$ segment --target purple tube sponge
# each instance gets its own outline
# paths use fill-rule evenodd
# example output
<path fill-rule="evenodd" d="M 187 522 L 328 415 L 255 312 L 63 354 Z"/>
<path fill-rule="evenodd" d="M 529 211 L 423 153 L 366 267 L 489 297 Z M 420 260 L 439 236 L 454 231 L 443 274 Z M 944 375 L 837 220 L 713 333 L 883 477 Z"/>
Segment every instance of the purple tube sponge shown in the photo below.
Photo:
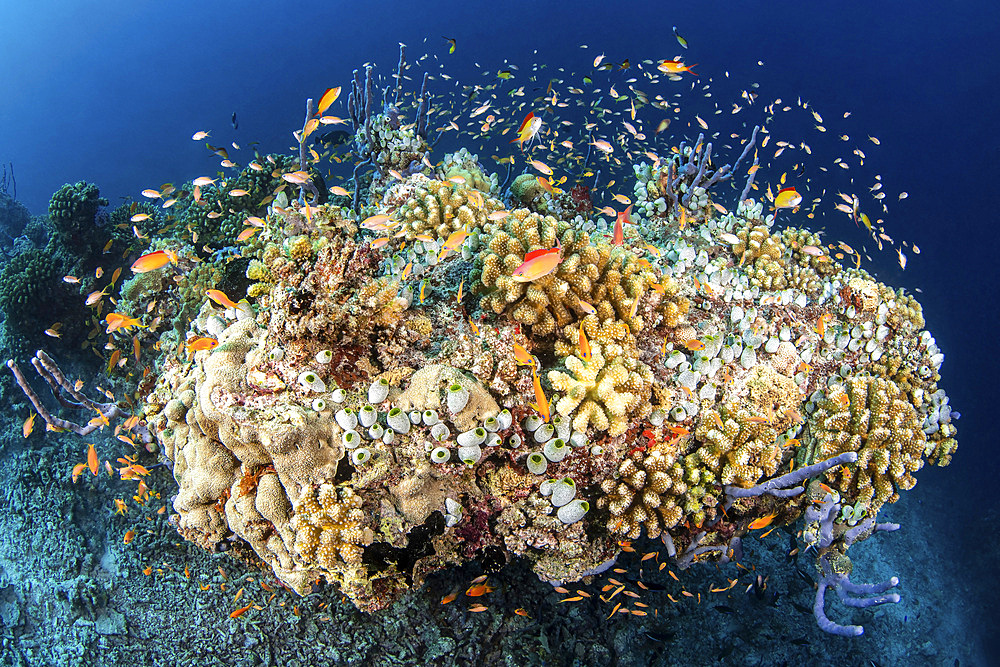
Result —
<path fill-rule="evenodd" d="M 828 587 L 837 590 L 839 597 L 845 605 L 856 608 L 866 608 L 888 603 L 898 603 L 901 597 L 896 593 L 882 594 L 898 585 L 899 581 L 895 576 L 884 582 L 873 584 L 855 584 L 850 581 L 849 575 L 834 572 L 828 560 L 829 554 L 825 554 L 819 559 L 823 574 L 819 582 L 813 609 L 819 627 L 826 632 L 844 637 L 859 636 L 865 631 L 861 625 L 841 625 L 829 619 L 825 613 L 825 594 Z"/>
<path fill-rule="evenodd" d="M 789 488 L 809 478 L 824 472 L 836 466 L 857 461 L 857 453 L 852 451 L 798 469 L 767 481 L 759 485 L 746 489 L 733 486 L 725 486 L 724 491 L 727 497 L 726 509 L 731 506 L 733 501 L 740 498 L 751 497 L 768 494 L 778 497 L 789 497 L 797 495 L 803 492 L 804 488 L 800 485 Z"/>

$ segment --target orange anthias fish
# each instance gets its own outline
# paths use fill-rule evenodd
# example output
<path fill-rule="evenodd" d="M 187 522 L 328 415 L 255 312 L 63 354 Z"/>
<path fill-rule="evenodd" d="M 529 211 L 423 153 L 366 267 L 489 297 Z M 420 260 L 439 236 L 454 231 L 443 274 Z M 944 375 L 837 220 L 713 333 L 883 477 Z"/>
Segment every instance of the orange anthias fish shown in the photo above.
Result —
<path fill-rule="evenodd" d="M 316 116 L 322 115 L 338 98 L 342 88 L 339 86 L 334 88 L 328 88 L 320 98 L 317 108 Z"/>
<path fill-rule="evenodd" d="M 814 329 L 819 336 L 824 336 L 825 332 L 825 327 L 827 323 L 833 319 L 833 315 L 830 313 L 825 313 L 819 317 L 816 325 Z"/>
<path fill-rule="evenodd" d="M 789 208 L 793 208 L 799 205 L 803 199 L 801 194 L 797 192 L 794 186 L 779 190 L 774 199 L 774 210 Z"/>
<path fill-rule="evenodd" d="M 581 354 L 581 359 L 586 362 L 592 361 L 592 352 L 582 323 L 579 330 L 579 347 Z"/>
<path fill-rule="evenodd" d="M 94 444 L 90 444 L 88 449 L 87 458 L 87 464 L 93 475 L 97 476 L 99 468 L 99 461 Z"/>
<path fill-rule="evenodd" d="M 776 516 L 777 518 L 777 513 L 773 513 L 766 516 L 757 519 L 749 524 L 749 529 L 761 529 L 766 527 L 770 525 Z"/>
<path fill-rule="evenodd" d="M 618 214 L 615 224 L 611 244 L 621 246 L 624 242 L 624 238 L 623 227 L 626 222 L 631 224 L 630 215 L 633 205 L 629 205 L 625 210 Z"/>
<path fill-rule="evenodd" d="M 472 597 L 478 597 L 495 590 L 495 588 L 484 582 L 472 586 L 466 591 L 466 595 Z"/>
<path fill-rule="evenodd" d="M 169 263 L 175 263 L 179 260 L 177 253 L 169 250 L 160 250 L 144 255 L 134 262 L 131 267 L 132 273 L 144 273 L 161 268 Z"/>
<path fill-rule="evenodd" d="M 705 344 L 701 341 L 696 339 L 693 339 L 686 341 L 685 346 L 688 350 L 695 351 L 699 351 L 705 349 Z"/>
<path fill-rule="evenodd" d="M 535 363 L 534 359 L 530 353 L 523 347 L 517 343 L 513 343 L 514 354 L 516 362 L 520 365 L 528 365 L 534 367 Z"/>
<path fill-rule="evenodd" d="M 682 61 L 676 60 L 664 60 L 659 63 L 658 67 L 659 71 L 669 75 L 677 76 L 684 72 L 688 72 L 696 76 L 698 75 L 691 69 L 698 64 L 687 66 Z"/>
<path fill-rule="evenodd" d="M 229 618 L 236 618 L 242 615 L 254 605 L 252 603 L 237 609 L 230 613 Z"/>
<path fill-rule="evenodd" d="M 212 350 L 219 345 L 219 341 L 217 339 L 209 337 L 202 337 L 196 336 L 185 343 L 186 348 L 190 351 Z"/>
<path fill-rule="evenodd" d="M 23 437 L 26 438 L 30 435 L 33 429 L 35 414 L 33 411 L 29 416 L 24 422 L 22 427 Z"/>
<path fill-rule="evenodd" d="M 543 418 L 544 422 L 549 423 L 550 415 L 549 405 L 541 386 L 540 381 L 534 366 L 532 366 L 533 382 L 534 390 L 536 399 L 536 403 L 528 405 L 538 412 L 539 415 Z"/>
<path fill-rule="evenodd" d="M 141 325 L 139 319 L 131 317 L 121 313 L 114 312 L 108 314 L 106 318 L 107 324 L 106 333 L 111 333 L 120 329 L 127 329 L 133 327 L 145 328 L 145 325 Z"/>
<path fill-rule="evenodd" d="M 542 124 L 542 119 L 535 116 L 533 112 L 529 112 L 519 127 L 516 138 L 510 141 L 510 143 L 518 143 L 522 151 L 524 150 L 524 142 L 530 142 L 536 136 Z"/>
<path fill-rule="evenodd" d="M 451 233 L 444 243 L 443 247 L 438 259 L 440 260 L 445 258 L 449 252 L 456 251 L 460 248 L 469 235 L 468 230 L 464 228 Z"/>
<path fill-rule="evenodd" d="M 217 289 L 210 289 L 206 291 L 206 295 L 214 302 L 226 308 L 234 309 L 234 310 L 240 307 L 234 302 L 223 292 Z"/>
<path fill-rule="evenodd" d="M 532 251 L 525 255 L 523 263 L 513 271 L 512 278 L 518 282 L 530 282 L 552 273 L 562 261 L 561 248 L 557 237 L 555 247 L 548 249 L 541 249 Z"/>

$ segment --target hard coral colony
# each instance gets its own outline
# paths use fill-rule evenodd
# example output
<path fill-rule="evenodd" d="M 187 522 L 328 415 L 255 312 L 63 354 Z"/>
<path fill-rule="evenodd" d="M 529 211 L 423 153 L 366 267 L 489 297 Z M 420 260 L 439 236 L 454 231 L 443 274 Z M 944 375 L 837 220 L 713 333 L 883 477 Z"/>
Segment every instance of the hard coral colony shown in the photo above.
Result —
<path fill-rule="evenodd" d="M 607 567 L 631 538 L 660 538 L 682 568 L 702 559 L 730 560 L 751 528 L 805 519 L 802 543 L 814 550 L 821 579 L 815 610 L 821 628 L 837 634 L 860 634 L 860 626 L 841 626 L 825 617 L 823 594 L 828 587 L 871 596 L 896 585 L 851 585 L 848 547 L 891 525 L 876 523 L 877 511 L 911 486 L 924 461 L 946 466 L 957 446 L 949 401 L 937 384 L 943 358 L 913 298 L 837 261 L 815 233 L 795 228 L 778 229 L 762 202 L 749 197 L 757 164 L 731 213 L 715 199 L 756 145 L 758 130 L 745 139 L 737 163 L 716 168 L 703 135 L 634 168 L 635 211 L 611 236 L 607 221 L 591 219 L 590 188 L 578 183 L 569 195 L 532 177 L 508 191 L 464 149 L 432 166 L 426 76 L 413 125 L 403 124 L 400 77 L 376 112 L 371 69 L 355 76 L 348 102 L 358 159 L 353 190 L 331 187 L 341 205 L 327 202 L 305 142 L 318 125 L 310 100 L 299 159 L 257 160 L 288 176 L 247 223 L 258 231 L 240 238 L 247 300 L 203 296 L 212 269 L 221 273 L 233 256 L 217 252 L 200 265 L 181 259 L 133 278 L 118 309 L 179 323 L 160 334 L 155 373 L 143 386 L 143 421 L 178 483 L 173 518 L 181 536 L 210 550 L 229 548 L 270 568 L 285 585 L 304 594 L 318 578 L 333 583 L 362 610 L 381 609 L 436 570 L 496 552 L 526 558 L 543 581 L 571 582 Z M 522 275 L 523 263 L 553 253 L 544 270 Z M 851 600 L 857 607 L 899 600 L 892 594 Z M 182 276 L 174 287 L 149 277 L 166 270 Z M 601 139 L 595 159 L 611 162 L 614 146 Z M 58 372 L 46 356 L 38 371 Z M 40 410 L 48 422 L 73 427 Z M 182 312 L 196 313 L 188 329 Z"/>

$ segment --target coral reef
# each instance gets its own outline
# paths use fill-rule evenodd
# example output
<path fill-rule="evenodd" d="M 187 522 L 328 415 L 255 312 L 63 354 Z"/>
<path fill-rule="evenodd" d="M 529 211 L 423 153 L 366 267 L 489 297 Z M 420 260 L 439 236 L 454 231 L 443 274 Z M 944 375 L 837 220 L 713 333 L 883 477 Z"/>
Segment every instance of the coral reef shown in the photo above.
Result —
<path fill-rule="evenodd" d="M 137 322 L 129 344 L 96 306 L 93 340 L 107 324 L 110 374 L 130 343 L 136 362 L 119 381 L 130 389 L 123 403 L 101 404 L 116 418 L 131 406 L 147 452 L 157 452 L 177 483 L 171 522 L 183 538 L 208 550 L 231 552 L 304 596 L 326 581 L 363 611 L 383 609 L 439 570 L 478 559 L 491 572 L 518 556 L 545 582 L 573 583 L 604 571 L 641 536 L 660 539 L 681 569 L 701 560 L 731 562 L 749 531 L 805 520 L 801 540 L 820 559 L 816 622 L 829 633 L 857 633 L 826 618 L 822 591 L 882 593 L 850 583 L 848 548 L 889 525 L 875 522 L 881 507 L 912 486 L 924 460 L 946 466 L 956 450 L 955 414 L 938 382 L 943 358 L 914 299 L 860 269 L 861 255 L 823 243 L 819 234 L 792 226 L 778 230 L 763 201 L 752 200 L 754 167 L 732 212 L 714 200 L 714 187 L 730 179 L 755 152 L 757 127 L 725 165 L 702 136 L 633 166 L 635 203 L 629 215 L 598 208 L 612 220 L 593 218 L 595 185 L 573 182 L 528 156 L 534 172 L 517 176 L 508 193 L 466 148 L 450 154 L 436 168 L 429 159 L 427 75 L 416 99 L 416 123 L 404 123 L 402 51 L 395 86 L 385 87 L 377 110 L 372 66 L 355 73 L 348 102 L 356 147 L 351 208 L 345 186 L 331 188 L 342 205 L 328 203 L 318 155 L 307 151 L 306 136 L 320 125 L 309 100 L 297 156 L 261 156 L 234 175 L 144 194 L 171 204 L 130 204 L 111 213 L 118 240 L 137 252 L 140 242 L 126 239 L 135 211 L 150 215 L 135 228 L 171 261 L 123 281 L 114 307 Z M 46 250 L 25 251 L 0 275 L 0 305 L 11 319 L 28 319 L 58 273 Z M 49 210 L 56 240 L 92 235 L 100 198 L 95 188 L 81 183 L 58 192 Z M 99 428 L 59 420 L 52 411 L 37 410 L 50 428 Z M 611 168 L 613 147 L 594 135 L 590 145 Z M 21 374 L 15 378 L 37 409 L 40 401 Z M 590 178 L 588 149 L 577 179 Z"/>

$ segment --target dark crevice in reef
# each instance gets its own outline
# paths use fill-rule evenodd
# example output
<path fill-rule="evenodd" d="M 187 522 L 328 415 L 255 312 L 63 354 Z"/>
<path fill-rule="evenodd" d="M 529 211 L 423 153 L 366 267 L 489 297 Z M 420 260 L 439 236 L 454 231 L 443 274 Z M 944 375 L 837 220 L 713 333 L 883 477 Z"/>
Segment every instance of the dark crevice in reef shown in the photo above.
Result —
<path fill-rule="evenodd" d="M 396 570 L 404 575 L 408 586 L 412 584 L 412 574 L 414 566 L 418 560 L 435 553 L 432 542 L 433 538 L 443 534 L 445 530 L 445 520 L 441 512 L 433 512 L 424 523 L 410 530 L 407 547 L 397 548 L 385 543 L 375 543 L 365 549 L 363 557 L 363 562 L 368 568 L 371 573 L 387 570 L 391 564 Z"/>

